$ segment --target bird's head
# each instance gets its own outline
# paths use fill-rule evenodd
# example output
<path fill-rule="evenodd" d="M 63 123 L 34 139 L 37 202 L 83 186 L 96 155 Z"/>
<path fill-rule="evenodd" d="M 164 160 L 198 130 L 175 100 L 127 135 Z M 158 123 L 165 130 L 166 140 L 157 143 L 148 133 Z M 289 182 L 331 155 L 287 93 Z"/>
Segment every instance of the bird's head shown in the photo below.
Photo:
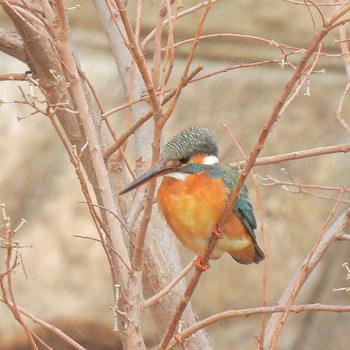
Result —
<path fill-rule="evenodd" d="M 207 128 L 202 128 L 193 126 L 182 131 L 173 137 L 164 147 L 161 154 L 160 161 L 152 168 L 148 171 L 142 174 L 136 179 L 124 188 L 124 189 L 120 194 L 126 193 L 159 176 L 170 174 L 186 173 L 189 166 L 195 164 L 205 164 L 209 165 L 218 163 L 218 147 L 214 138 Z"/>

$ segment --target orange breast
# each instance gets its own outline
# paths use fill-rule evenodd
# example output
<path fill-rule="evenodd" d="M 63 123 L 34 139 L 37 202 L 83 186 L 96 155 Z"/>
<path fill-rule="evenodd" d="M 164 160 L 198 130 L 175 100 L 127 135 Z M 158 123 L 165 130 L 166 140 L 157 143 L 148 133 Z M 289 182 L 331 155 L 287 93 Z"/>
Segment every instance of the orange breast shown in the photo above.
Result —
<path fill-rule="evenodd" d="M 179 240 L 187 247 L 200 256 L 204 254 L 213 229 L 222 216 L 225 209 L 225 205 L 228 195 L 226 188 L 219 178 L 213 178 L 203 172 L 198 174 L 188 174 L 183 181 L 167 176 L 163 180 L 158 191 L 157 199 L 160 209 L 169 225 Z M 223 234 L 224 238 L 219 240 L 217 245 L 212 255 L 213 260 L 217 258 L 224 252 L 227 251 L 237 260 L 244 263 L 244 257 L 239 256 L 246 254 L 245 250 L 249 249 L 249 255 L 255 255 L 255 249 L 251 238 L 244 225 L 236 214 L 233 211 L 231 216 L 223 227 Z"/>

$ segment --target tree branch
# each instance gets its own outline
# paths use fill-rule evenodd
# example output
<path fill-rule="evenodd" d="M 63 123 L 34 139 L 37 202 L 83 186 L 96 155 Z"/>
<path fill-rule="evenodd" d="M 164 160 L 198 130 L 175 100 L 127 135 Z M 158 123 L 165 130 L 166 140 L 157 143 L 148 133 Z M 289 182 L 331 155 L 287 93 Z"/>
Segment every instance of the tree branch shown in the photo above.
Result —
<path fill-rule="evenodd" d="M 272 164 L 277 164 L 283 162 L 317 156 L 338 153 L 345 153 L 350 152 L 350 144 L 343 144 L 341 145 L 329 146 L 319 147 L 311 149 L 299 151 L 296 151 L 279 155 L 257 158 L 253 166 L 262 166 Z M 247 164 L 246 160 L 233 163 L 230 165 L 238 169 L 243 167 Z"/>
<path fill-rule="evenodd" d="M 23 62 L 27 62 L 27 57 L 24 50 L 24 45 L 23 41 L 20 36 L 14 33 L 8 31 L 2 28 L 0 28 L 0 51 L 2 51 L 7 54 L 18 59 L 19 60 Z"/>
<path fill-rule="evenodd" d="M 168 348 L 170 349 L 177 344 L 181 344 L 183 342 L 193 334 L 199 330 L 203 328 L 207 327 L 217 322 L 228 319 L 242 317 L 248 317 L 256 315 L 271 314 L 275 314 L 282 313 L 287 311 L 287 306 L 283 305 L 278 305 L 274 306 L 270 306 L 251 308 L 239 310 L 228 310 L 214 315 L 202 320 L 178 334 L 174 338 L 169 344 Z M 310 312 L 335 312 L 337 313 L 350 312 L 350 306 L 337 305 L 315 304 L 305 304 L 301 305 L 292 305 L 289 310 L 289 311 L 293 313 Z"/>
<path fill-rule="evenodd" d="M 343 214 L 337 220 L 322 236 L 311 255 L 308 259 L 302 263 L 298 271 L 294 276 L 282 296 L 277 303 L 280 305 L 287 306 L 286 312 L 290 309 L 291 305 L 288 304 L 297 287 L 299 291 L 300 289 L 319 262 L 321 258 L 333 243 L 349 231 L 350 227 L 350 208 Z M 271 349 L 272 342 L 274 341 L 274 337 L 280 326 L 285 314 L 274 314 L 270 319 L 266 329 L 263 346 L 265 350 Z"/>
<path fill-rule="evenodd" d="M 266 140 L 273 127 L 280 117 L 285 104 L 292 91 L 293 88 L 305 71 L 308 62 L 314 53 L 319 47 L 323 39 L 331 29 L 333 24 L 339 17 L 339 13 L 344 10 L 334 13 L 331 18 L 333 22 L 327 22 L 317 33 L 313 41 L 309 47 L 304 53 L 292 76 L 287 83 L 278 102 L 275 106 L 271 115 L 267 122 L 264 126 L 246 164 L 238 177 L 230 197 L 227 202 L 225 212 L 217 224 L 217 231 L 221 233 L 223 225 L 231 214 L 231 211 L 239 195 L 241 187 L 242 187 L 259 154 L 263 148 Z M 183 298 L 179 304 L 169 327 L 158 348 L 157 349 L 162 350 L 166 348 L 175 330 L 177 324 L 201 276 L 202 271 L 196 270 L 195 274 L 190 281 Z M 219 238 L 217 234 L 212 234 L 204 255 L 200 257 L 202 265 L 206 266 Z"/>
<path fill-rule="evenodd" d="M 23 315 L 27 317 L 33 321 L 34 322 L 42 326 L 57 335 L 68 343 L 76 349 L 81 350 L 86 350 L 86 348 L 85 348 L 71 338 L 66 334 L 52 324 L 50 324 L 46 322 L 29 312 L 23 308 L 19 306 L 16 306 L 17 310 Z M 7 303 L 12 307 L 15 307 L 15 305 L 9 301 L 6 302 Z M 5 301 L 2 297 L 0 297 L 0 301 L 5 303 Z"/>

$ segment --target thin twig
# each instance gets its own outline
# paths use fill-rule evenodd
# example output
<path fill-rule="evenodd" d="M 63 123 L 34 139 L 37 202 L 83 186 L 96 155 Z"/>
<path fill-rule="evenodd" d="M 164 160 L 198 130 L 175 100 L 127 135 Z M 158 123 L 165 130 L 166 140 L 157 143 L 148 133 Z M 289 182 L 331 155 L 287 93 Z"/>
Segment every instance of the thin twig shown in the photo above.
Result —
<path fill-rule="evenodd" d="M 293 194 L 304 194 L 327 200 L 338 201 L 339 199 L 334 197 L 323 195 L 313 192 L 305 190 L 306 189 L 322 190 L 331 191 L 335 191 L 350 192 L 350 189 L 345 187 L 325 186 L 317 185 L 303 184 L 287 181 L 282 181 L 268 175 L 263 177 L 257 176 L 262 186 L 282 186 L 282 188 Z M 350 200 L 340 199 L 340 202 L 350 204 Z M 290 190 L 289 187 L 297 188 L 297 190 Z"/>
<path fill-rule="evenodd" d="M 338 120 L 345 129 L 350 133 L 350 127 L 346 121 L 342 118 L 341 113 L 343 103 L 345 96 L 347 93 L 350 87 L 350 53 L 348 45 L 347 40 L 346 30 L 344 25 L 343 25 L 339 27 L 340 45 L 343 56 L 344 62 L 345 67 L 348 80 L 348 83 L 345 89 L 335 115 L 336 115 L 336 120 Z"/>
<path fill-rule="evenodd" d="M 198 282 L 201 275 L 202 271 L 197 269 L 188 286 L 180 302 L 177 307 L 175 312 L 163 337 L 157 349 L 162 350 L 166 348 L 170 340 L 174 333 L 180 318 L 184 311 Z M 198 43 L 194 42 L 190 51 L 183 74 L 180 81 L 178 85 L 170 106 L 164 115 L 162 119 L 162 125 L 166 122 L 172 113 L 173 110 L 184 86 L 193 57 L 197 44 Z M 200 36 L 201 30 L 204 24 L 207 15 L 211 7 L 211 1 L 209 0 L 201 17 L 198 24 L 196 31 L 196 37 Z"/>
<path fill-rule="evenodd" d="M 122 0 L 115 0 L 122 21 L 129 41 L 129 45 L 128 46 L 137 65 L 141 75 L 145 83 L 146 88 L 148 92 L 154 115 L 157 117 L 161 117 L 162 111 L 161 106 L 157 97 L 156 90 L 149 72 L 147 64 L 140 46 L 137 41 L 135 35 L 128 17 L 124 3 Z"/>
<path fill-rule="evenodd" d="M 334 114 L 335 114 L 335 119 L 340 122 L 340 124 L 344 127 L 346 131 L 350 134 L 350 127 L 349 125 L 342 116 L 341 114 L 344 101 L 347 94 L 350 88 L 350 83 L 348 83 L 345 88 L 340 100 L 338 107 Z"/>
<path fill-rule="evenodd" d="M 39 350 L 33 337 L 33 333 L 26 324 L 23 319 L 19 311 L 19 308 L 15 300 L 12 279 L 14 269 L 19 265 L 18 257 L 17 253 L 13 258 L 14 247 L 13 244 L 13 240 L 15 233 L 11 228 L 11 219 L 7 216 L 5 208 L 5 203 L 0 205 L 2 211 L 3 221 L 3 230 L 5 234 L 6 250 L 6 255 L 4 263 L 5 268 L 5 272 L 0 272 L 0 288 L 2 292 L 2 297 L 0 300 L 4 302 L 9 308 L 12 314 L 16 321 L 20 324 L 27 336 L 31 346 L 35 350 Z M 5 285 L 4 279 L 6 279 L 7 287 Z"/>
<path fill-rule="evenodd" d="M 296 288 L 300 289 L 319 262 L 322 257 L 331 245 L 348 231 L 350 220 L 350 208 L 344 214 L 339 217 L 336 221 L 322 236 L 319 243 L 314 247 L 312 255 L 309 255 L 307 259 L 301 265 L 299 269 L 291 281 L 280 299 L 279 298 L 278 304 L 287 306 L 287 310 L 290 309 L 292 304 L 289 304 L 290 298 L 295 294 Z M 270 319 L 265 333 L 264 344 L 264 349 L 272 349 L 271 344 L 276 341 L 275 335 L 280 329 L 284 314 L 280 315 L 275 314 Z"/>
<path fill-rule="evenodd" d="M 193 266 L 194 262 L 192 260 L 181 272 L 181 273 L 176 276 L 167 286 L 158 293 L 153 296 L 144 302 L 144 308 L 148 308 L 157 302 L 161 300 L 165 295 L 169 293 L 176 284 L 190 271 Z"/>
<path fill-rule="evenodd" d="M 207 74 L 196 77 L 198 78 L 187 79 L 186 85 L 194 83 L 207 78 L 233 70 L 258 66 L 261 66 L 269 64 L 280 64 L 282 60 L 265 60 L 256 62 L 240 64 L 223 68 Z M 124 109 L 131 107 L 131 106 L 140 102 L 149 100 L 149 96 L 147 95 L 137 99 L 133 100 L 123 104 L 108 111 L 104 113 L 101 117 L 100 121 L 103 121 L 112 114 L 116 113 Z M 171 97 L 174 96 L 176 90 L 176 86 L 172 86 L 163 91 L 157 91 L 157 95 L 161 95 L 162 93 L 166 93 L 171 92 Z M 201 64 L 201 71 L 204 67 Z M 162 100 L 162 105 L 166 104 Z M 169 100 L 165 101 L 168 102 Z"/>
<path fill-rule="evenodd" d="M 283 162 L 311 157 L 336 153 L 345 153 L 350 152 L 350 144 L 341 144 L 343 145 L 328 146 L 320 147 L 299 151 L 292 152 L 279 155 L 257 158 L 255 162 L 254 166 L 260 166 L 272 164 L 277 164 Z M 234 168 L 241 168 L 245 166 L 248 161 L 244 160 L 239 162 L 231 164 Z"/>
<path fill-rule="evenodd" d="M 208 1 L 205 1 L 197 5 L 191 7 L 172 16 L 171 19 L 166 19 L 162 24 L 163 27 L 167 25 L 168 24 L 170 20 L 174 20 L 180 18 L 196 11 L 206 6 L 207 6 Z M 146 47 L 151 41 L 154 37 L 156 33 L 157 29 L 154 29 L 151 33 L 146 36 L 141 45 L 143 51 Z M 221 0 L 211 0 L 211 3 L 214 4 L 220 1 Z"/>
<path fill-rule="evenodd" d="M 187 59 L 183 73 L 181 77 L 177 86 L 176 91 L 172 99 L 169 107 L 162 117 L 162 121 L 163 125 L 164 125 L 171 115 L 175 107 L 179 97 L 185 84 L 186 78 L 188 74 L 194 55 L 196 49 L 198 44 L 198 40 L 196 40 L 200 35 L 206 18 L 209 11 L 211 7 L 211 0 L 209 0 L 201 17 L 198 24 L 195 35 L 195 39 L 192 44 L 192 46 Z"/>
<path fill-rule="evenodd" d="M 275 106 L 271 115 L 267 122 L 264 126 L 245 166 L 243 170 L 238 177 L 229 199 L 227 202 L 225 212 L 217 224 L 217 231 L 222 232 L 222 227 L 231 214 L 231 211 L 239 195 L 241 187 L 242 187 L 259 154 L 263 148 L 266 140 L 273 127 L 280 117 L 280 113 L 283 108 L 285 103 L 292 92 L 293 87 L 297 83 L 304 72 L 308 62 L 311 57 L 331 28 L 327 24 L 318 32 L 308 49 L 304 53 L 292 76 L 287 83 L 278 102 Z M 165 349 L 171 338 L 174 333 L 177 324 L 200 278 L 202 272 L 197 269 L 187 288 L 183 297 L 179 304 L 168 328 L 157 350 Z M 205 252 L 201 258 L 201 263 L 205 266 L 208 262 L 218 240 L 218 235 L 213 234 L 210 239 Z M 334 21 L 339 17 L 333 16 Z"/>
<path fill-rule="evenodd" d="M 152 110 L 137 120 L 128 130 L 124 132 L 114 144 L 104 150 L 104 156 L 105 160 L 112 156 L 124 143 L 137 129 L 153 116 L 153 112 Z M 203 66 L 197 66 L 186 79 L 185 86 L 196 75 L 203 69 Z M 175 94 L 177 90 L 173 89 L 169 94 L 168 93 L 162 101 L 162 105 L 168 102 Z"/>
<path fill-rule="evenodd" d="M 338 207 L 343 194 L 342 190 L 339 195 L 338 200 L 335 204 L 330 214 L 321 229 L 314 245 L 307 257 L 303 267 L 302 266 L 300 274 L 298 279 L 290 295 L 287 304 L 287 309 L 283 315 L 277 328 L 272 338 L 271 343 L 271 348 L 274 349 L 277 343 L 280 334 L 288 316 L 290 311 L 290 306 L 293 304 L 296 297 L 306 279 L 306 277 L 309 273 L 309 264 L 320 244 L 321 240 L 324 235 L 325 230 L 335 213 L 335 211 Z"/>
<path fill-rule="evenodd" d="M 50 324 L 37 317 L 28 311 L 21 307 L 17 306 L 18 311 L 23 315 L 27 317 L 37 324 L 39 324 L 50 331 L 54 333 L 64 340 L 76 349 L 81 350 L 86 350 L 86 349 L 71 338 L 66 334 L 52 324 Z M 1 297 L 0 296 L 0 301 L 5 303 L 5 300 Z M 10 303 L 11 307 L 15 307 L 13 303 L 9 302 Z"/>

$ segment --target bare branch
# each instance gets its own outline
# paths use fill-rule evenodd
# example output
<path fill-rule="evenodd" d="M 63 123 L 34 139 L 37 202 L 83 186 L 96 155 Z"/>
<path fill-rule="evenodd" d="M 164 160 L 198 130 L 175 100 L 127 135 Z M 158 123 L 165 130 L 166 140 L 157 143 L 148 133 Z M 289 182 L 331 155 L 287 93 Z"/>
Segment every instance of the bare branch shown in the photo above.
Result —
<path fill-rule="evenodd" d="M 24 44 L 20 36 L 14 33 L 12 33 L 2 28 L 0 28 L 0 50 L 9 55 L 16 58 L 21 61 L 25 62 L 27 61 L 27 57 L 24 50 Z"/>
<path fill-rule="evenodd" d="M 346 233 L 348 233 L 350 221 L 350 209 L 337 219 L 337 220 L 322 236 L 316 246 L 311 255 L 301 265 L 298 272 L 294 276 L 282 296 L 278 302 L 278 304 L 287 306 L 287 310 L 290 310 L 291 305 L 289 303 L 293 294 L 295 296 L 296 287 L 299 291 L 324 254 L 332 244 Z M 271 317 L 266 329 L 264 341 L 264 349 L 270 349 L 275 340 L 275 336 L 280 329 L 282 320 L 285 317 L 286 313 L 279 315 L 276 314 Z"/>
<path fill-rule="evenodd" d="M 343 145 L 327 146 L 321 147 L 305 150 L 299 151 L 273 156 L 264 157 L 256 159 L 254 166 L 261 166 L 271 164 L 277 164 L 283 162 L 317 156 L 338 153 L 346 153 L 350 151 L 350 144 L 341 144 Z M 241 168 L 246 165 L 247 161 L 244 160 L 239 162 L 231 164 L 234 168 Z"/>
<path fill-rule="evenodd" d="M 173 279 L 165 288 L 155 295 L 144 302 L 144 308 L 148 308 L 149 307 L 158 301 L 168 293 L 169 293 L 174 286 L 190 271 L 193 266 L 193 261 L 192 261 L 182 270 L 180 274 Z"/>
<path fill-rule="evenodd" d="M 242 317 L 248 317 L 256 315 L 272 314 L 276 314 L 286 312 L 288 306 L 282 305 L 277 305 L 275 306 L 267 306 L 254 308 L 250 308 L 241 310 L 229 310 L 216 314 L 205 319 L 190 327 L 184 331 L 176 335 L 173 340 L 169 343 L 169 348 L 171 348 L 178 344 L 183 342 L 200 329 L 207 327 L 217 322 L 227 319 Z M 303 305 L 292 305 L 289 310 L 289 311 L 293 313 L 310 312 L 334 312 L 338 313 L 343 312 L 350 312 L 350 306 L 336 305 L 312 304 L 305 304 Z"/>
<path fill-rule="evenodd" d="M 113 155 L 125 142 L 130 136 L 148 120 L 154 115 L 152 110 L 146 114 L 138 119 L 128 130 L 124 132 L 114 144 L 104 150 L 104 158 L 107 159 Z M 203 68 L 203 66 L 198 66 L 185 80 L 185 85 L 192 80 L 194 76 L 200 72 Z M 170 93 L 165 96 L 162 101 L 162 105 L 168 102 L 176 93 L 176 89 L 173 89 Z M 130 105 L 131 103 L 127 104 Z"/>
<path fill-rule="evenodd" d="M 223 225 L 231 213 L 232 208 L 239 195 L 240 190 L 244 183 L 258 156 L 261 151 L 268 136 L 273 127 L 280 117 L 285 104 L 292 91 L 293 88 L 305 71 L 308 62 L 314 53 L 320 46 L 323 39 L 332 28 L 334 22 L 340 18 L 345 12 L 346 8 L 342 8 L 331 16 L 330 22 L 327 22 L 318 32 L 310 46 L 304 53 L 292 76 L 287 83 L 278 102 L 275 106 L 273 111 L 269 119 L 262 130 L 255 146 L 252 151 L 248 160 L 237 180 L 226 206 L 226 210 L 224 214 L 217 224 L 216 230 L 220 233 Z M 165 349 L 174 333 L 178 321 L 200 278 L 202 271 L 197 270 L 195 274 L 189 283 L 183 298 L 179 304 L 170 325 L 158 348 L 160 350 Z M 212 234 L 211 238 L 207 246 L 204 256 L 200 258 L 202 264 L 206 266 L 213 250 L 219 238 L 217 234 Z"/>
<path fill-rule="evenodd" d="M 168 25 L 170 20 L 174 20 L 187 15 L 196 11 L 206 6 L 207 6 L 208 1 L 204 1 L 197 5 L 191 7 L 185 10 L 178 13 L 177 13 L 169 19 L 164 20 L 162 24 L 163 27 L 167 25 Z M 151 33 L 146 36 L 141 45 L 142 49 L 144 50 L 154 37 L 158 29 L 154 29 Z M 220 1 L 221 0 L 212 0 L 211 3 L 214 4 Z"/>
<path fill-rule="evenodd" d="M 42 326 L 51 332 L 52 332 L 57 335 L 68 343 L 76 349 L 81 350 L 86 350 L 86 348 L 85 348 L 71 338 L 66 334 L 52 324 L 50 324 L 44 321 L 26 310 L 24 308 L 17 306 L 18 311 L 23 315 L 27 317 L 33 321 L 34 322 Z M 9 305 L 12 307 L 16 306 L 14 304 L 8 301 Z M 0 299 L 1 302 L 5 302 L 5 301 L 1 296 Z"/>

